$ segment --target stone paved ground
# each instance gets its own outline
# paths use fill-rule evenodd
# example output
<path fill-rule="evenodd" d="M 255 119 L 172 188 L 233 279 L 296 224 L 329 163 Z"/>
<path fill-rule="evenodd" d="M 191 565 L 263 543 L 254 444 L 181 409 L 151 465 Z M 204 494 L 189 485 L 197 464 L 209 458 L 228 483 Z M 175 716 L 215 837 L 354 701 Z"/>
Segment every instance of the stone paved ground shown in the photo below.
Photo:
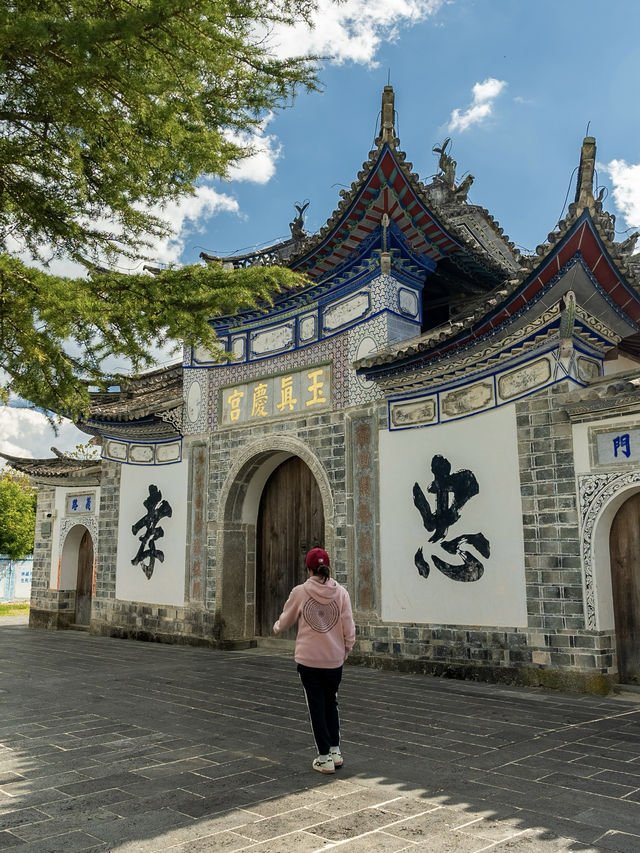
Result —
<path fill-rule="evenodd" d="M 324 777 L 309 768 L 314 754 L 303 697 L 291 659 L 272 650 L 226 652 L 98 638 L 75 632 L 44 633 L 4 621 L 0 622 L 0 849 L 31 853 L 75 853 L 79 851 L 217 851 L 260 851 L 276 853 L 336 850 L 342 853 L 397 851 L 529 853 L 560 851 L 640 851 L 640 701 L 621 698 L 596 698 L 347 668 L 341 694 L 345 767 L 333 776 Z"/>

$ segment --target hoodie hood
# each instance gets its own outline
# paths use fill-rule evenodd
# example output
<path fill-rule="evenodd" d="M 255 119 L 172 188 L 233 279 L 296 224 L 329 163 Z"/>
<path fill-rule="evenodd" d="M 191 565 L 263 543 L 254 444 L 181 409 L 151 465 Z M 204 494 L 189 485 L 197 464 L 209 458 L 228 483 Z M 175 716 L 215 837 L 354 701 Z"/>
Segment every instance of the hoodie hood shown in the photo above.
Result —
<path fill-rule="evenodd" d="M 321 603 L 337 599 L 340 594 L 341 586 L 332 578 L 327 579 L 325 583 L 314 577 L 309 577 L 303 585 L 304 589 L 312 598 Z"/>

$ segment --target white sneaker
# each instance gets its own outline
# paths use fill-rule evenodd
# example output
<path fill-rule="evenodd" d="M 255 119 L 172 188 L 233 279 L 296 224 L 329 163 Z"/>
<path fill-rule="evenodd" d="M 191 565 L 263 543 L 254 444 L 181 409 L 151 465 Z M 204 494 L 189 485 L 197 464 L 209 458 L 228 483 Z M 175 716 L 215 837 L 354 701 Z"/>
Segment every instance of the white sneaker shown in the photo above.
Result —
<path fill-rule="evenodd" d="M 324 756 L 318 755 L 312 763 L 312 768 L 315 770 L 324 774 L 331 774 L 335 773 L 335 766 L 333 757 L 330 755 Z"/>
<path fill-rule="evenodd" d="M 341 752 L 339 747 L 331 747 L 329 755 L 333 760 L 334 766 L 336 769 L 342 767 L 344 762 Z"/>

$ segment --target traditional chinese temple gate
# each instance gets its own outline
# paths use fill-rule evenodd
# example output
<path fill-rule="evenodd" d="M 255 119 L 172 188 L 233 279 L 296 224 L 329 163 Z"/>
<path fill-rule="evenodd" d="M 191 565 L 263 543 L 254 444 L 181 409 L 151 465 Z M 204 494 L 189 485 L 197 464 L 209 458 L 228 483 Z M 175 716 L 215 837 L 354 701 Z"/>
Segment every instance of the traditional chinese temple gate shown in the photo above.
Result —
<path fill-rule="evenodd" d="M 292 457 L 280 465 L 271 475 L 264 488 L 260 502 L 257 529 L 256 592 L 256 633 L 260 636 L 270 636 L 272 628 L 292 587 L 307 580 L 303 555 L 312 547 L 324 544 L 324 514 L 320 490 L 308 466 L 299 457 Z M 295 631 L 282 632 L 285 637 L 295 636 Z"/>
<path fill-rule="evenodd" d="M 291 587 L 304 579 L 304 550 L 321 543 L 331 555 L 333 574 L 351 593 L 359 636 L 350 661 L 448 675 L 603 691 L 617 681 L 640 680 L 640 498 L 624 499 L 640 489 L 640 267 L 633 234 L 618 243 L 614 218 L 594 194 L 596 146 L 592 136 L 582 141 L 574 202 L 535 253 L 523 255 L 485 208 L 466 202 L 472 175 L 458 182 L 448 140 L 436 147 L 438 172 L 423 184 L 398 144 L 393 89 L 388 84 L 382 94 L 379 136 L 351 187 L 341 190 L 338 206 L 317 234 L 305 234 L 300 205 L 289 239 L 243 256 L 201 256 L 229 270 L 279 264 L 308 277 L 305 286 L 276 293 L 272 303 L 209 319 L 221 348 L 185 347 L 183 363 L 122 380 L 109 391 L 96 391 L 79 427 L 102 441 L 102 461 L 6 458 L 40 484 L 30 623 L 38 627 L 66 627 L 84 594 L 76 579 L 82 523 L 99 547 L 90 629 L 95 633 L 245 648 L 270 631 Z"/>

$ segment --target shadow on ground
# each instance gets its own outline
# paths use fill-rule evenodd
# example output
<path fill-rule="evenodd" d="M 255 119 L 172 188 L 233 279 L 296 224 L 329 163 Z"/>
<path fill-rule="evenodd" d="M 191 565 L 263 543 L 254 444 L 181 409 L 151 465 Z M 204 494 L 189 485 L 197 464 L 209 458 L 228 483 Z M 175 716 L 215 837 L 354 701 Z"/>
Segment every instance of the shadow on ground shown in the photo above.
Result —
<path fill-rule="evenodd" d="M 345 768 L 326 778 L 310 770 L 314 753 L 304 700 L 292 660 L 274 651 L 225 652 L 99 638 L 72 632 L 47 633 L 0 622 L 0 847 L 25 853 L 73 853 L 77 851 L 266 851 L 280 853 L 336 849 L 346 853 L 411 850 L 464 853 L 483 851 L 640 851 L 640 703 L 623 699 L 578 696 L 346 667 L 341 695 Z"/>

